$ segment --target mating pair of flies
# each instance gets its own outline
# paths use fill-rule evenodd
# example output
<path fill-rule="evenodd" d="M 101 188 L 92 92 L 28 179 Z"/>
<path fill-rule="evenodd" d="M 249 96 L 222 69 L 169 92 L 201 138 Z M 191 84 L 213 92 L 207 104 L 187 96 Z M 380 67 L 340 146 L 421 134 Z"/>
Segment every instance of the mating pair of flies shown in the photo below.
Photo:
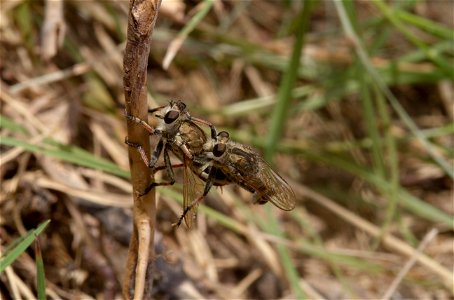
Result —
<path fill-rule="evenodd" d="M 251 148 L 245 145 L 231 141 L 229 135 L 226 131 L 217 132 L 216 128 L 209 122 L 198 118 L 192 117 L 182 101 L 172 101 L 167 105 L 148 110 L 161 120 L 154 129 L 145 121 L 131 115 L 126 115 L 126 119 L 142 126 L 152 135 L 161 136 L 149 160 L 140 143 L 132 143 L 126 138 L 125 143 L 138 150 L 144 163 L 150 168 L 157 170 L 156 164 L 162 152 L 164 159 L 164 167 L 170 180 L 169 182 L 154 182 L 140 195 L 144 195 L 156 186 L 171 185 L 175 182 L 169 151 L 179 158 L 184 163 L 173 167 L 184 167 L 183 202 L 184 210 L 176 225 L 179 226 L 184 218 L 186 225 L 190 228 L 195 220 L 198 206 L 203 200 L 213 185 L 218 186 L 235 183 L 252 193 L 254 197 L 254 203 L 263 204 L 269 201 L 279 208 L 288 211 L 295 207 L 295 197 L 294 193 L 286 181 L 280 176 Z M 210 127 L 210 136 L 206 134 L 198 124 Z"/>

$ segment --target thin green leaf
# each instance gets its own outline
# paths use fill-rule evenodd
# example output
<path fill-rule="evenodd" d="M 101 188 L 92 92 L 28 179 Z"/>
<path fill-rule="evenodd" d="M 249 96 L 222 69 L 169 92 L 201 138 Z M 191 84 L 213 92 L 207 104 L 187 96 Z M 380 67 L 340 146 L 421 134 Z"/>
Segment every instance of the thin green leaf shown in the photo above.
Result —
<path fill-rule="evenodd" d="M 378 242 L 391 224 L 395 216 L 399 202 L 398 191 L 400 190 L 399 177 L 398 155 L 396 147 L 396 142 L 391 131 L 391 117 L 386 105 L 386 101 L 376 87 L 376 97 L 375 97 L 378 109 L 379 118 L 382 122 L 380 125 L 385 128 L 384 133 L 385 148 L 387 172 L 385 176 L 381 176 L 384 181 L 388 181 L 390 188 L 386 190 L 381 190 L 383 194 L 388 197 L 387 207 L 386 218 L 382 227 L 382 231 L 380 237 L 377 241 L 376 247 L 378 246 Z"/>
<path fill-rule="evenodd" d="M 37 271 L 37 287 L 38 299 L 41 300 L 45 300 L 46 298 L 46 294 L 45 292 L 46 288 L 45 275 L 43 259 L 39 241 L 39 239 L 36 235 L 35 248 L 35 259 Z"/>
<path fill-rule="evenodd" d="M 382 154 L 382 143 L 379 131 L 377 125 L 377 119 L 374 113 L 375 109 L 372 101 L 369 89 L 370 83 L 364 77 L 359 76 L 361 83 L 361 96 L 362 100 L 361 103 L 363 106 L 364 118 L 363 118 L 366 124 L 368 135 L 372 140 L 372 156 L 374 168 L 378 175 L 384 177 L 385 175 L 385 169 L 384 162 Z M 363 71 L 363 68 L 361 68 L 357 71 L 359 72 Z"/>
<path fill-rule="evenodd" d="M 130 176 L 129 172 L 121 169 L 117 165 L 102 158 L 97 157 L 92 154 L 74 146 L 59 144 L 55 142 L 46 141 L 48 145 L 36 145 L 10 137 L 1 137 L 0 144 L 11 146 L 19 147 L 31 152 L 45 155 L 82 166 L 104 171 L 126 178 Z"/>
<path fill-rule="evenodd" d="M 454 170 L 451 165 L 434 151 L 432 144 L 428 141 L 414 122 L 401 105 L 397 99 L 387 86 L 380 76 L 374 68 L 359 38 L 350 25 L 342 2 L 336 0 L 334 3 L 345 31 L 353 42 L 358 55 L 369 74 L 386 97 L 393 108 L 410 131 L 421 143 L 431 157 L 453 180 L 454 178 Z"/>
<path fill-rule="evenodd" d="M 286 246 L 279 244 L 276 247 L 286 274 L 297 299 L 305 299 L 306 296 L 300 285 L 300 277 L 290 256 L 290 253 Z M 284 235 L 276 218 L 272 213 L 272 206 L 266 206 L 265 209 L 267 216 L 268 221 L 263 229 L 268 232 L 277 237 L 283 237 Z"/>
<path fill-rule="evenodd" d="M 27 132 L 25 128 L 21 125 L 6 117 L 0 114 L 0 128 L 5 128 L 15 132 L 25 133 Z"/>
<path fill-rule="evenodd" d="M 408 29 L 404 25 L 399 18 L 394 15 L 395 10 L 386 5 L 383 0 L 374 0 L 373 2 L 395 27 L 412 43 L 424 52 L 427 58 L 431 61 L 450 78 L 454 80 L 454 75 L 452 71 L 451 65 L 449 61 L 438 55 L 439 54 L 428 46 L 413 33 Z"/>
<path fill-rule="evenodd" d="M 441 24 L 435 22 L 427 18 L 421 17 L 408 12 L 403 10 L 395 9 L 393 12 L 399 19 L 415 26 L 442 39 L 451 40 L 453 39 L 453 28 L 447 28 Z"/>
<path fill-rule="evenodd" d="M 179 33 L 178 36 L 181 37 L 187 37 L 194 29 L 206 15 L 210 10 L 214 3 L 214 0 L 204 0 L 204 4 L 202 8 L 193 16 L 185 26 Z"/>
<path fill-rule="evenodd" d="M 40 224 L 36 229 L 28 231 L 26 235 L 20 238 L 15 245 L 15 246 L 5 253 L 0 257 L 0 273 L 2 272 L 22 254 L 32 243 L 38 235 L 40 235 L 50 222 L 50 219 Z"/>
<path fill-rule="evenodd" d="M 300 14 L 297 18 L 295 37 L 295 42 L 293 47 L 291 59 L 288 64 L 279 88 L 278 95 L 278 101 L 277 103 L 271 119 L 271 128 L 270 128 L 268 141 L 265 158 L 269 161 L 271 161 L 274 152 L 281 135 L 286 122 L 286 117 L 288 114 L 292 100 L 291 95 L 298 75 L 298 71 L 300 64 L 300 59 L 304 42 L 304 37 L 308 29 L 311 11 L 315 1 L 312 0 L 304 2 L 304 6 Z"/>

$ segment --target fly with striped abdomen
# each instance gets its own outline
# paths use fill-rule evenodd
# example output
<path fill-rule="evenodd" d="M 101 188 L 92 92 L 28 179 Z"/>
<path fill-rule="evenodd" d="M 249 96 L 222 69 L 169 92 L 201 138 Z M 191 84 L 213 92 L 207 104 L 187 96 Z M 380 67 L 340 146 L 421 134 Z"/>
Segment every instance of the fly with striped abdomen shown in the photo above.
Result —
<path fill-rule="evenodd" d="M 192 227 L 197 211 L 197 207 L 203 200 L 213 185 L 218 186 L 235 183 L 254 194 L 254 203 L 263 204 L 269 201 L 279 208 L 288 211 L 295 207 L 295 196 L 293 191 L 285 180 L 272 169 L 261 156 L 248 146 L 231 141 L 228 133 L 224 131 L 217 134 L 214 125 L 202 119 L 192 117 L 186 109 L 186 105 L 179 101 L 148 111 L 152 113 L 158 112 L 155 116 L 162 120 L 155 129 L 146 122 L 133 116 L 126 116 L 129 120 L 141 125 L 152 135 L 160 135 L 161 137 L 149 160 L 140 144 L 125 141 L 128 145 L 137 149 L 140 153 L 143 160 L 153 170 L 162 151 L 164 155 L 165 168 L 171 181 L 159 183 L 153 182 L 142 194 L 148 193 L 152 188 L 162 185 L 172 185 L 175 181 L 168 151 L 172 152 L 183 162 L 184 172 L 183 195 L 183 206 L 184 210 L 176 225 L 179 226 L 184 218 L 188 227 Z M 207 137 L 205 133 L 196 123 L 209 126 L 211 130 L 211 137 Z"/>
<path fill-rule="evenodd" d="M 149 113 L 156 113 L 154 116 L 160 119 L 159 124 L 154 128 L 150 126 L 147 122 L 131 115 L 126 115 L 127 119 L 142 126 L 152 135 L 161 136 L 156 147 L 152 153 L 149 160 L 140 143 L 135 143 L 126 139 L 126 144 L 137 149 L 146 165 L 151 169 L 155 169 L 159 156 L 163 153 L 165 166 L 170 182 L 153 182 L 141 195 L 148 193 L 151 189 L 157 186 L 169 185 L 173 185 L 175 181 L 173 171 L 168 151 L 170 151 L 182 161 L 184 170 L 183 175 L 184 180 L 183 185 L 183 201 L 184 215 L 179 220 L 177 225 L 180 225 L 183 218 L 188 227 L 192 227 L 197 211 L 197 205 L 193 204 L 194 200 L 206 195 L 213 184 L 218 185 L 223 185 L 225 176 L 220 172 L 216 172 L 217 177 L 208 181 L 211 169 L 207 159 L 203 154 L 203 146 L 210 140 L 202 129 L 198 124 L 209 126 L 210 128 L 211 139 L 215 139 L 217 135 L 215 127 L 210 123 L 204 120 L 198 118 L 192 117 L 186 109 L 186 105 L 181 101 L 171 101 L 168 105 L 149 110 Z"/>
<path fill-rule="evenodd" d="M 263 204 L 269 201 L 277 207 L 288 212 L 295 207 L 295 194 L 287 182 L 276 172 L 271 167 L 263 158 L 250 147 L 230 140 L 229 134 L 225 131 L 221 131 L 217 136 L 216 141 L 206 143 L 204 147 L 206 157 L 212 162 L 213 166 L 227 176 L 228 180 L 237 184 L 254 194 L 254 203 Z"/>
<path fill-rule="evenodd" d="M 289 185 L 279 174 L 275 172 L 265 160 L 250 147 L 230 140 L 229 132 L 224 131 L 220 131 L 215 140 L 208 141 L 204 146 L 203 156 L 208 159 L 215 171 L 220 172 L 227 177 L 225 182 L 232 182 L 237 184 L 243 188 L 254 194 L 254 203 L 263 204 L 269 201 L 282 210 L 292 210 L 295 206 L 295 194 Z M 216 176 L 215 172 L 212 176 Z"/>
<path fill-rule="evenodd" d="M 208 140 L 204 147 L 204 152 L 200 155 L 193 158 L 207 161 L 207 167 L 210 171 L 207 181 L 207 187 L 211 180 L 215 185 L 224 185 L 219 183 L 216 184 L 216 178 L 220 176 L 225 176 L 224 184 L 235 183 L 254 194 L 254 203 L 259 204 L 263 204 L 270 202 L 282 210 L 289 211 L 295 207 L 296 202 L 294 192 L 286 181 L 277 173 L 273 170 L 265 160 L 250 147 L 242 144 L 231 141 L 229 135 L 226 131 L 221 131 L 215 139 Z M 203 198 L 199 197 L 194 201 L 192 205 L 197 205 Z M 184 213 L 179 222 L 183 219 Z M 189 211 L 191 206 L 186 209 Z"/>

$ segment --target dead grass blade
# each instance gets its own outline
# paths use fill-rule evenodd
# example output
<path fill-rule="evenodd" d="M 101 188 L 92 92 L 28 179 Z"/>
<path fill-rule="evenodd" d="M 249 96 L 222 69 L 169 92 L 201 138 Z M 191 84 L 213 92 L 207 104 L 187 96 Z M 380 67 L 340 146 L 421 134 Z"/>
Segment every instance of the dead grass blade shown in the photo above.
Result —
<path fill-rule="evenodd" d="M 328 198 L 320 194 L 315 192 L 304 186 L 296 183 L 292 183 L 296 192 L 314 201 L 342 218 L 353 225 L 373 236 L 378 237 L 382 234 L 382 230 L 378 227 L 349 211 Z M 382 241 L 384 245 L 406 256 L 410 257 L 415 256 L 417 261 L 423 265 L 429 270 L 438 275 L 443 283 L 450 289 L 452 290 L 454 286 L 454 274 L 450 271 L 431 258 L 423 254 L 419 253 L 413 248 L 404 242 L 390 234 L 383 234 Z"/>

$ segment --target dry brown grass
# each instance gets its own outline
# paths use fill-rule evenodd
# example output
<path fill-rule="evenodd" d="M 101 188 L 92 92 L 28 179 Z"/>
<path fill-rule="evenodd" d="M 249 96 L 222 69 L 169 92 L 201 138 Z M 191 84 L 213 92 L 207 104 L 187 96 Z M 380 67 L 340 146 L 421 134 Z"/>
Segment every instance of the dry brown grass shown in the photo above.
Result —
<path fill-rule="evenodd" d="M 180 298 L 259 299 L 298 298 L 300 288 L 308 298 L 390 298 L 453 299 L 453 182 L 450 174 L 437 164 L 419 139 L 414 137 L 367 75 L 354 52 L 354 45 L 344 35 L 334 6 L 323 1 L 313 12 L 291 108 L 273 160 L 277 171 L 289 180 L 297 195 L 297 208 L 290 213 L 249 204 L 252 195 L 232 185 L 212 191 L 199 213 L 197 230 L 171 227 L 181 213 L 181 173 L 174 188 L 157 188 L 158 198 L 154 298 Z M 1 250 L 27 231 L 48 218 L 52 222 L 39 238 L 46 268 L 47 294 L 50 299 L 87 299 L 120 297 L 131 230 L 132 189 L 128 178 L 128 154 L 124 142 L 126 127 L 121 108 L 124 102 L 122 65 L 128 10 L 128 1 L 1 1 L 0 22 L 1 179 L 0 226 Z M 184 99 L 193 115 L 212 121 L 220 129 L 228 129 L 237 140 L 265 151 L 275 99 L 293 46 L 292 23 L 302 4 L 293 0 L 289 8 L 276 1 L 217 2 L 187 37 L 178 33 L 205 5 L 175 1 L 164 1 L 153 38 L 148 70 L 149 107 L 154 107 L 171 99 Z M 365 45 L 371 52 L 371 62 L 413 121 L 428 138 L 437 157 L 453 165 L 453 83 L 436 59 L 452 62 L 453 53 L 441 36 L 403 23 L 431 49 L 440 49 L 434 61 L 424 57 L 422 50 L 386 21 L 378 22 L 384 16 L 371 2 L 357 1 L 355 9 Z M 30 248 L 0 275 L 1 299 L 28 298 L 36 296 L 34 251 Z M 447 15 L 453 4 L 427 2 L 407 9 L 413 14 L 436 22 L 446 30 L 454 27 Z M 368 117 L 362 102 L 368 96 L 373 99 L 375 122 Z M 381 144 L 377 146 L 368 125 L 375 124 Z M 282 235 L 275 233 L 274 221 L 278 222 Z M 45 4 L 53 3 L 46 14 Z M 166 56 L 168 68 L 162 67 Z"/>

